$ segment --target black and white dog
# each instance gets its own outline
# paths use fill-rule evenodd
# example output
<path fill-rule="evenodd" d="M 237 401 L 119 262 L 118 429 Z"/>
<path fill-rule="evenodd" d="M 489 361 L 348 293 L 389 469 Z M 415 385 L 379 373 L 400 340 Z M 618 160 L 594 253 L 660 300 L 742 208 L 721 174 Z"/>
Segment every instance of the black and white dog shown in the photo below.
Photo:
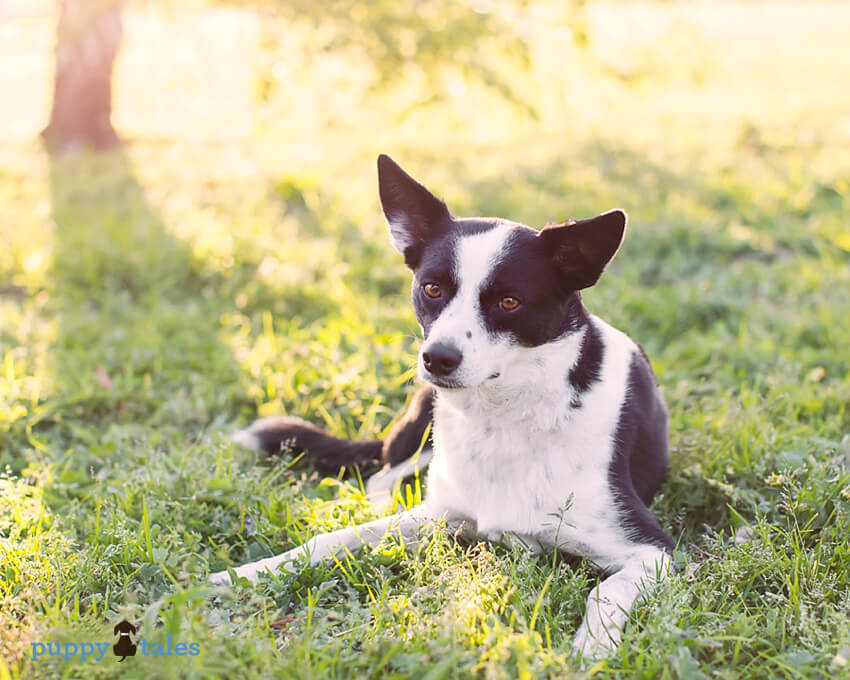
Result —
<path fill-rule="evenodd" d="M 275 451 L 288 444 L 307 452 L 323 470 L 382 461 L 387 469 L 407 471 L 429 424 L 434 420 L 425 501 L 417 508 L 365 524 L 316 536 L 303 545 L 275 557 L 238 567 L 234 574 L 255 580 L 262 571 L 296 570 L 307 561 L 314 564 L 381 541 L 388 534 L 399 536 L 410 546 L 442 523 L 491 540 L 516 540 L 538 552 L 556 550 L 585 557 L 608 575 L 589 595 L 584 621 L 574 640 L 573 650 L 587 659 L 605 656 L 616 647 L 634 600 L 669 573 L 672 542 L 648 509 L 668 470 L 667 410 L 646 356 L 634 341 L 585 310 L 579 291 L 594 285 L 624 240 L 626 213 L 615 209 L 590 219 L 547 226 L 539 231 L 499 218 L 453 218 L 446 206 L 384 154 L 378 160 L 380 197 L 393 243 L 414 275 L 412 301 L 424 336 L 418 360 L 418 372 L 425 384 L 385 442 L 342 441 L 297 418 L 263 418 L 235 438 L 248 446 Z M 228 571 L 210 576 L 215 583 L 230 583 Z"/>

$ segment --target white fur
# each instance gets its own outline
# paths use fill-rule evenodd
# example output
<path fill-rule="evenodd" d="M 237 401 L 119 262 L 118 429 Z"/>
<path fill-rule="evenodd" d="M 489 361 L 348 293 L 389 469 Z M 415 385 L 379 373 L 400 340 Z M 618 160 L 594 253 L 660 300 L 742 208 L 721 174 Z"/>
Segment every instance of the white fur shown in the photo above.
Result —
<path fill-rule="evenodd" d="M 399 253 L 404 254 L 404 252 L 413 242 L 410 226 L 407 216 L 403 213 L 389 215 L 387 221 L 388 228 L 392 244 Z"/>
<path fill-rule="evenodd" d="M 251 430 L 251 428 L 247 428 L 238 431 L 233 434 L 231 438 L 233 442 L 255 451 L 259 451 L 261 448 L 260 440 Z"/>

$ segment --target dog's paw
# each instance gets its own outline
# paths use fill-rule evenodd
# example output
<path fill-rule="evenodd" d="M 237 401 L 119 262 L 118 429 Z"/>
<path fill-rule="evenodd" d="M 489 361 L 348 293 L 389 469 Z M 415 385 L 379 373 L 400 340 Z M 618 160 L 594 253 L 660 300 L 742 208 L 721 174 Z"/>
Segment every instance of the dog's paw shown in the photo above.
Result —
<path fill-rule="evenodd" d="M 274 576 L 286 573 L 293 574 L 299 570 L 299 566 L 307 553 L 304 547 L 299 547 L 277 556 L 266 558 L 262 560 L 240 566 L 233 570 L 236 579 L 246 579 L 251 583 L 256 584 L 262 574 L 268 574 Z M 230 571 L 222 571 L 211 574 L 208 578 L 211 582 L 220 585 L 229 585 L 235 581 L 231 581 Z"/>
<path fill-rule="evenodd" d="M 234 578 L 231 578 L 230 571 L 228 570 L 214 573 L 209 576 L 209 581 L 217 585 L 231 585 L 242 579 L 247 579 L 250 583 L 255 584 L 259 581 L 260 574 L 267 573 L 274 573 L 274 569 L 261 563 L 253 563 L 241 566 L 233 570 Z"/>
<path fill-rule="evenodd" d="M 574 638 L 572 648 L 572 654 L 584 667 L 608 657 L 616 650 L 618 642 L 611 637 L 604 629 L 600 630 L 598 635 L 591 632 L 587 626 L 581 625 Z"/>
<path fill-rule="evenodd" d="M 231 585 L 231 579 L 228 571 L 223 571 L 217 572 L 209 575 L 208 580 L 212 583 L 216 585 Z"/>

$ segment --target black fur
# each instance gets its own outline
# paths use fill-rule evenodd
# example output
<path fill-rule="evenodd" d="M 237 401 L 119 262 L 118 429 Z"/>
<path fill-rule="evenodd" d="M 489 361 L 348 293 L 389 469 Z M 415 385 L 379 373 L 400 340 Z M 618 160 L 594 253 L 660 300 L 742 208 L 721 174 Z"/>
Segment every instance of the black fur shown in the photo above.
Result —
<path fill-rule="evenodd" d="M 580 395 L 592 387 L 600 378 L 604 347 L 598 330 L 593 323 L 588 320 L 580 349 L 578 360 L 569 373 L 569 381 L 575 392 L 570 404 L 571 408 L 581 408 L 582 404 Z"/>
<path fill-rule="evenodd" d="M 649 511 L 648 507 L 661 486 L 669 468 L 669 457 L 667 433 L 668 414 L 650 365 L 641 352 L 633 355 L 630 367 L 626 398 L 622 407 L 615 437 L 615 452 L 609 470 L 609 479 L 622 520 L 636 542 L 647 543 L 672 551 L 672 541 Z"/>
<path fill-rule="evenodd" d="M 433 420 L 433 410 L 435 391 L 431 386 L 425 386 L 416 392 L 406 412 L 393 426 L 383 444 L 382 463 L 394 466 L 404 461 L 417 451 L 427 428 Z"/>
<path fill-rule="evenodd" d="M 543 227 L 540 233 L 540 239 L 545 245 L 547 252 L 556 264 L 561 285 L 566 290 L 579 290 L 590 287 L 596 283 L 607 265 L 615 255 L 623 240 L 626 227 L 626 216 L 623 211 L 613 210 L 588 219 Z"/>

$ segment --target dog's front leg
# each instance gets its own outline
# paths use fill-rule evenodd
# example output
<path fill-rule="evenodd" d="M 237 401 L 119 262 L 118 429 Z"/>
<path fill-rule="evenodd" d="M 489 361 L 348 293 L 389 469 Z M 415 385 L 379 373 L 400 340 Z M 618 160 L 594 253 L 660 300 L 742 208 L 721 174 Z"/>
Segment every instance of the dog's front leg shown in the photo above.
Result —
<path fill-rule="evenodd" d="M 584 619 L 573 641 L 573 653 L 586 661 L 601 659 L 612 653 L 620 641 L 632 605 L 639 597 L 647 595 L 657 584 L 669 574 L 671 560 L 669 554 L 657 548 L 647 548 L 630 557 L 621 569 L 600 583 L 589 595 Z"/>
<path fill-rule="evenodd" d="M 281 570 L 293 573 L 308 559 L 311 565 L 315 565 L 327 559 L 344 556 L 348 552 L 356 552 L 360 547 L 377 545 L 386 535 L 397 535 L 402 539 L 406 548 L 415 547 L 421 537 L 434 531 L 438 520 L 421 505 L 410 510 L 361 525 L 317 535 L 302 545 L 279 555 L 238 567 L 235 571 L 237 577 L 244 577 L 253 582 L 257 581 L 259 574 L 266 572 L 274 573 Z M 230 577 L 227 571 L 210 574 L 209 580 L 218 584 L 230 584 Z"/>

